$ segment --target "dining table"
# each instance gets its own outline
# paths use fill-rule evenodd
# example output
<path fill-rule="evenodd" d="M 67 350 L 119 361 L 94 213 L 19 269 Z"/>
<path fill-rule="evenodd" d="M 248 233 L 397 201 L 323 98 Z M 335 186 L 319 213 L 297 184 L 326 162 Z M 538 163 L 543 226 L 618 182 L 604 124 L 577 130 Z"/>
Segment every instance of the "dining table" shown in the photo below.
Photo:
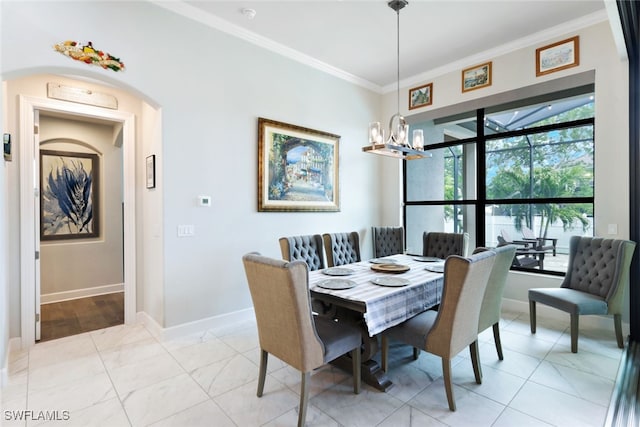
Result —
<path fill-rule="evenodd" d="M 399 324 L 412 317 L 439 304 L 442 292 L 444 260 L 431 257 L 403 254 L 389 256 L 309 272 L 309 284 L 311 297 L 335 308 L 333 314 L 338 322 L 348 322 L 358 325 L 362 332 L 363 339 L 362 370 L 362 380 L 382 391 L 386 391 L 392 384 L 378 362 L 374 357 L 378 351 L 378 336 L 385 330 Z M 346 355 L 343 360 L 337 359 L 335 364 L 346 370 L 350 370 L 351 362 Z"/>

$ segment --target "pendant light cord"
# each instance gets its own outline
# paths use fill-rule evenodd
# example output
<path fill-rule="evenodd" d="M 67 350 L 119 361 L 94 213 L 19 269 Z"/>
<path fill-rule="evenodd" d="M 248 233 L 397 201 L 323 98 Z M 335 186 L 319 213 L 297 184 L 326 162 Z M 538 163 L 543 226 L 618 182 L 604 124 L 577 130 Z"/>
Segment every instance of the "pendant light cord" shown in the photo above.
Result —
<path fill-rule="evenodd" d="M 397 12 L 397 111 L 400 116 L 400 28 L 399 30 L 400 23 L 399 19 L 400 9 L 395 12 Z"/>

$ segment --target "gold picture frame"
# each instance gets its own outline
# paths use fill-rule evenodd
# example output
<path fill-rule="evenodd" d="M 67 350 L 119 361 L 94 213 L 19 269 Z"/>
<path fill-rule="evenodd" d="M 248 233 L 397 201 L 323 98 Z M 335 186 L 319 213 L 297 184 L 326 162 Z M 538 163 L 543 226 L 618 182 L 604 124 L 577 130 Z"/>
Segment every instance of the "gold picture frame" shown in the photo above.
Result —
<path fill-rule="evenodd" d="M 462 73 L 462 93 L 486 87 L 491 86 L 492 82 L 492 60 L 463 70 Z"/>
<path fill-rule="evenodd" d="M 308 212 L 329 211 L 334 212 L 340 210 L 339 195 L 339 146 L 340 136 L 330 133 L 259 117 L 258 124 L 258 212 Z"/>
<path fill-rule="evenodd" d="M 415 87 L 409 90 L 409 110 L 424 107 L 432 104 L 433 100 L 433 83 L 430 83 Z"/>
<path fill-rule="evenodd" d="M 536 77 L 578 66 L 580 62 L 579 59 L 579 36 L 575 36 L 570 38 L 553 43 L 536 49 Z"/>

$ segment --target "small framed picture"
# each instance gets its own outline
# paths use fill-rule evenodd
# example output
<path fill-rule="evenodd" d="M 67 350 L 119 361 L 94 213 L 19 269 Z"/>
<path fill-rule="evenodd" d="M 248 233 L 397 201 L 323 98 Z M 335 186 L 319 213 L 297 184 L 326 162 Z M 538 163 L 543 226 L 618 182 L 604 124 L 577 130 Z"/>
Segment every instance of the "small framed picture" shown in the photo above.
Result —
<path fill-rule="evenodd" d="M 536 77 L 573 67 L 579 66 L 579 35 L 571 38 L 548 45 L 536 49 Z"/>
<path fill-rule="evenodd" d="M 3 136 L 3 146 L 4 160 L 7 161 L 11 161 L 12 159 L 11 146 L 11 135 L 8 133 L 4 133 Z"/>
<path fill-rule="evenodd" d="M 484 87 L 491 86 L 492 82 L 492 61 L 485 63 L 462 70 L 462 93 L 469 91 L 479 89 Z"/>
<path fill-rule="evenodd" d="M 427 106 L 432 104 L 433 87 L 433 83 L 429 83 L 424 85 L 413 88 L 409 90 L 409 110 Z"/>
<path fill-rule="evenodd" d="M 146 158 L 146 188 L 150 189 L 155 188 L 156 184 L 155 183 L 155 155 L 151 155 Z"/>

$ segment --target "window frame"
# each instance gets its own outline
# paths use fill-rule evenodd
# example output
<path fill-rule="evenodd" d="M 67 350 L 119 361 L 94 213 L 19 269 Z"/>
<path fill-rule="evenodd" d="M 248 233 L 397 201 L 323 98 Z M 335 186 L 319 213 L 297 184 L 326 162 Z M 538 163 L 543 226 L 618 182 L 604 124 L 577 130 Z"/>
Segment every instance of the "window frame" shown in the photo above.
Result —
<path fill-rule="evenodd" d="M 477 108 L 476 113 L 476 136 L 474 137 L 436 143 L 425 146 L 426 151 L 470 144 L 475 144 L 476 150 L 476 199 L 468 199 L 407 201 L 407 161 L 403 162 L 402 170 L 403 174 L 403 226 L 407 231 L 407 208 L 414 206 L 427 206 L 464 205 L 473 206 L 476 212 L 475 235 L 469 238 L 475 238 L 475 246 L 478 246 L 478 242 L 486 242 L 486 215 L 480 217 L 478 213 L 485 212 L 485 208 L 490 205 L 513 204 L 537 205 L 550 203 L 559 204 L 591 204 L 595 215 L 595 194 L 587 197 L 516 198 L 506 199 L 487 199 L 486 164 L 486 151 L 487 141 L 516 137 L 580 127 L 591 126 L 593 130 L 594 170 L 593 179 L 595 183 L 595 111 L 593 117 L 509 131 L 499 132 L 489 135 L 485 135 L 484 128 L 485 113 L 489 108 Z M 512 266 L 511 270 L 555 276 L 565 276 L 565 271 L 542 270 Z M 490 108 L 492 111 L 496 108 Z"/>

